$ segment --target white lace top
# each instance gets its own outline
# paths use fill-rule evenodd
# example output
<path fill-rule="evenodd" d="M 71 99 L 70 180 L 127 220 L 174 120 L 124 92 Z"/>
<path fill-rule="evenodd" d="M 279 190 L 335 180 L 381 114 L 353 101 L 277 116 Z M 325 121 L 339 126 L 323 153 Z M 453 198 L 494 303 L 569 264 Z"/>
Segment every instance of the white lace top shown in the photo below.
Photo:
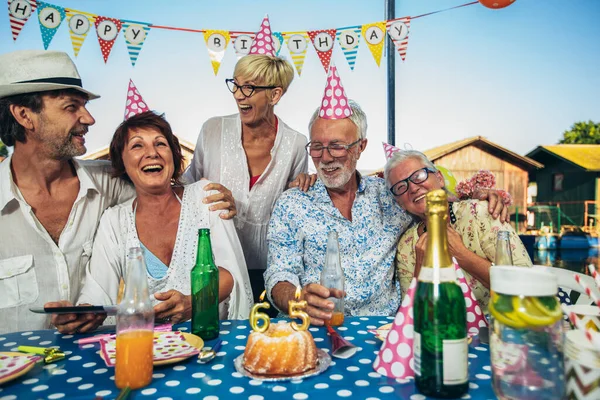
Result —
<path fill-rule="evenodd" d="M 203 187 L 211 182 L 202 180 L 194 184 L 185 186 L 184 190 L 177 234 L 169 269 L 165 277 L 157 279 L 147 275 L 150 294 L 174 289 L 187 296 L 191 293 L 190 272 L 195 263 L 199 228 L 210 228 L 211 243 L 216 265 L 230 271 L 234 281 L 234 286 L 230 297 L 219 305 L 220 319 L 247 319 L 252 305 L 252 294 L 243 252 L 232 221 L 227 221 L 220 218 L 217 213 L 209 212 L 208 206 L 202 203 L 202 198 L 213 193 L 204 191 Z M 137 233 L 132 199 L 106 211 L 102 217 L 94 244 L 93 255 L 87 268 L 85 283 L 78 303 L 111 304 L 116 303 L 120 278 L 125 276 L 127 250 L 131 247 L 139 247 L 140 243 Z M 159 302 L 152 297 L 155 305 Z"/>

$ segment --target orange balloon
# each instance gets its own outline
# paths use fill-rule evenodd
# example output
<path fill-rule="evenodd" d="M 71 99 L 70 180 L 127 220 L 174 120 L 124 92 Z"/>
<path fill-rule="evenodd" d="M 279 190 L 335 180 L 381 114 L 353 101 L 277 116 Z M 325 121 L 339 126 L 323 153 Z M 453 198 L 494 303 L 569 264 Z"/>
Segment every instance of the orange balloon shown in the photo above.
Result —
<path fill-rule="evenodd" d="M 504 8 L 514 3 L 515 0 L 479 0 L 480 3 L 487 8 L 496 9 Z"/>

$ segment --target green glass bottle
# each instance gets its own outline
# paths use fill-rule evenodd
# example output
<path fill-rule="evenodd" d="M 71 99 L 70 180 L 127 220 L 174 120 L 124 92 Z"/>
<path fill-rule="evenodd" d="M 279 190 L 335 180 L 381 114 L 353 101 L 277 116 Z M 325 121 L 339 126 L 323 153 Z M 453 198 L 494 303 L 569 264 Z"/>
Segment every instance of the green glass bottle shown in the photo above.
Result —
<path fill-rule="evenodd" d="M 217 338 L 219 334 L 219 316 L 218 312 L 219 298 L 219 272 L 217 267 L 214 262 L 210 238 L 210 229 L 199 229 L 198 234 L 198 246 L 197 250 L 196 263 L 191 272 L 192 314 L 192 333 L 200 337 L 204 340 L 209 340 Z"/>
<path fill-rule="evenodd" d="M 416 388 L 425 395 L 440 398 L 456 398 L 468 392 L 468 354 L 466 308 L 462 291 L 456 280 L 456 274 L 448 249 L 447 231 L 448 205 L 446 193 L 442 190 L 435 190 L 428 193 L 426 199 L 427 213 L 427 248 L 418 279 L 418 283 L 414 301 L 414 363 Z"/>

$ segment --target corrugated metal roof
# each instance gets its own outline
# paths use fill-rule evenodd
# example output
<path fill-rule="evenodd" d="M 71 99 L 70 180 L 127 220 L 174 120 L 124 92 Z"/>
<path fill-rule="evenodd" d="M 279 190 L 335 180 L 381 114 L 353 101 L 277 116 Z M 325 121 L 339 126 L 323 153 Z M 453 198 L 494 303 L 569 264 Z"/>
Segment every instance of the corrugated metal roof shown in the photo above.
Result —
<path fill-rule="evenodd" d="M 586 144 L 559 144 L 557 145 L 553 145 L 541 146 L 539 147 L 562 158 L 588 171 L 600 171 L 600 145 Z M 534 149 L 530 154 L 535 153 Z"/>

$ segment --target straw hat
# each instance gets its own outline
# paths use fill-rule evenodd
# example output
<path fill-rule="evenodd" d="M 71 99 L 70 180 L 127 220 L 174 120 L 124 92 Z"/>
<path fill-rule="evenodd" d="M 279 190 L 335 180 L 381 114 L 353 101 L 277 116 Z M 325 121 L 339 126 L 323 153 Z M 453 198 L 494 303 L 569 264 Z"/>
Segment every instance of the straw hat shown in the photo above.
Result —
<path fill-rule="evenodd" d="M 55 51 L 33 50 L 23 50 L 0 55 L 0 98 L 21 94 L 66 89 L 74 89 L 88 95 L 89 100 L 101 97 L 82 88 L 82 81 L 74 63 L 66 53 Z"/>

